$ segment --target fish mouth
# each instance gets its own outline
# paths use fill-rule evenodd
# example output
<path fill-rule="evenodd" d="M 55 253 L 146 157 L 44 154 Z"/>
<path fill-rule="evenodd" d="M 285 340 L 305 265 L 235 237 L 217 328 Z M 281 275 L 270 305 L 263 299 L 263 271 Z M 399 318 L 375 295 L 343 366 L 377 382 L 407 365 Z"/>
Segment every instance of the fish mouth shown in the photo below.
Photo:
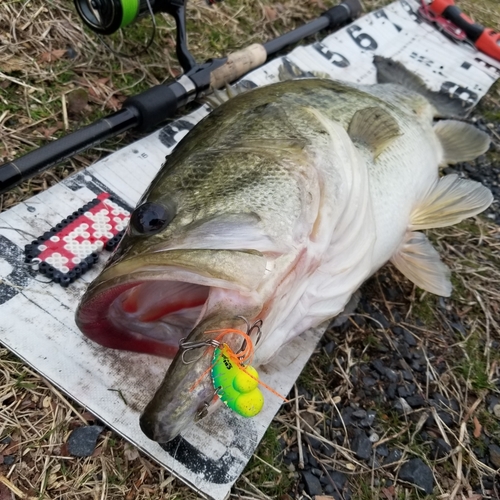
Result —
<path fill-rule="evenodd" d="M 165 444 L 172 440 L 193 423 L 199 420 L 212 411 L 214 407 L 213 403 L 218 400 L 210 372 L 213 365 L 214 351 L 212 341 L 226 328 L 244 328 L 246 321 L 241 317 L 230 317 L 230 312 L 217 309 L 201 321 L 193 330 L 186 339 L 186 343 L 205 344 L 194 349 L 190 352 L 181 349 L 172 362 L 161 384 L 141 415 L 140 420 L 140 428 L 148 438 L 161 444 Z M 232 334 L 226 334 L 223 342 L 228 345 L 236 352 L 241 348 L 241 338 Z"/>
<path fill-rule="evenodd" d="M 181 339 L 188 336 L 206 312 L 210 296 L 220 293 L 233 297 L 252 292 L 264 274 L 265 260 L 261 253 L 241 251 L 219 251 L 215 259 L 212 251 L 200 250 L 184 250 L 134 257 L 111 265 L 91 284 L 81 300 L 76 313 L 76 322 L 81 331 L 90 339 L 106 347 L 150 354 L 172 358 L 177 353 Z"/>

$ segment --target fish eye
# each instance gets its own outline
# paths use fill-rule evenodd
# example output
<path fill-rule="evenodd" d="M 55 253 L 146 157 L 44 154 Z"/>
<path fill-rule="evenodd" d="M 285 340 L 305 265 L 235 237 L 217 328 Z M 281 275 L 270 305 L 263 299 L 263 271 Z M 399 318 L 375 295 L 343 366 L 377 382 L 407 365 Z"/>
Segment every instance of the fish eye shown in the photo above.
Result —
<path fill-rule="evenodd" d="M 166 206 L 161 204 L 152 202 L 145 202 L 134 210 L 131 217 L 131 224 L 136 231 L 141 234 L 148 235 L 154 234 L 164 229 L 172 221 L 175 216 L 175 208 L 172 203 Z"/>

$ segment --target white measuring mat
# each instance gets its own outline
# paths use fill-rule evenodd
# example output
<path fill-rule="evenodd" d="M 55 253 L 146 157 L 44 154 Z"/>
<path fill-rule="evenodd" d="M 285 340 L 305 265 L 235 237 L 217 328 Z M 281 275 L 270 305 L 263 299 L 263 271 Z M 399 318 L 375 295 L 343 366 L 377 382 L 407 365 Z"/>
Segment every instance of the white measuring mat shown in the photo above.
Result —
<path fill-rule="evenodd" d="M 281 404 L 281 400 L 267 393 L 263 411 L 251 420 L 240 417 L 224 406 L 176 439 L 164 449 L 144 436 L 139 427 L 139 415 L 159 385 L 170 361 L 146 355 L 106 349 L 85 338 L 75 326 L 74 315 L 79 300 L 89 282 L 94 279 L 103 267 L 106 251 L 94 268 L 66 289 L 55 283 L 45 283 L 46 278 L 32 271 L 24 263 L 23 247 L 101 193 L 107 191 L 129 206 L 134 206 L 176 144 L 208 112 L 204 107 L 105 158 L 87 169 L 0 215 L 0 341 L 55 385 L 204 496 L 218 500 L 227 497 L 233 484 L 242 472 Z M 420 75 L 431 89 L 447 91 L 475 105 L 500 75 L 500 63 L 470 48 L 456 45 L 414 15 L 419 4 L 412 0 L 402 1 L 365 16 L 320 42 L 295 49 L 286 57 L 305 72 L 319 71 L 341 80 L 370 84 L 375 82 L 374 54 L 390 57 L 401 62 L 410 70 Z M 282 349 L 274 361 L 261 369 L 261 379 L 281 394 L 287 394 L 313 351 L 324 328 L 307 332 Z M 243 79 L 259 86 L 277 81 L 278 68 L 283 60 L 277 59 L 250 74 Z"/>

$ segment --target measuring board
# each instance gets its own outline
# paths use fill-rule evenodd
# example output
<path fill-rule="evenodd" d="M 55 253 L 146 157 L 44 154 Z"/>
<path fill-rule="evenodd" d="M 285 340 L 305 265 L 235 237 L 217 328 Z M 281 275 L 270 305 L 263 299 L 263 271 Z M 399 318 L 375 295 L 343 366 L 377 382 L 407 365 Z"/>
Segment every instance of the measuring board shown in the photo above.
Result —
<path fill-rule="evenodd" d="M 74 314 L 79 300 L 87 286 L 102 269 L 106 256 L 104 251 L 94 266 L 79 279 L 64 288 L 38 274 L 25 264 L 23 250 L 25 245 L 104 192 L 131 211 L 177 142 L 209 112 L 205 106 L 101 160 L 94 165 L 0 215 L 0 341 L 52 383 L 205 497 L 220 500 L 228 497 L 232 486 L 244 469 L 281 404 L 279 398 L 267 397 L 263 411 L 252 419 L 243 419 L 223 405 L 213 414 L 194 426 L 163 448 L 143 435 L 139 427 L 139 415 L 159 385 L 170 361 L 152 356 L 106 349 L 83 337 L 74 322 Z M 310 72 L 326 73 L 339 80 L 370 84 L 377 82 L 372 61 L 375 54 L 395 59 L 420 76 L 432 90 L 448 92 L 472 105 L 476 104 L 500 75 L 500 63 L 468 47 L 456 45 L 417 17 L 418 2 L 411 0 L 401 0 L 363 17 L 332 35 L 310 45 L 297 48 L 285 57 L 306 75 Z M 261 369 L 261 379 L 281 394 L 287 394 L 312 353 L 325 326 L 303 334 L 281 350 L 280 357 Z M 278 68 L 284 61 L 280 57 L 242 78 L 248 86 L 258 86 L 278 81 Z"/>

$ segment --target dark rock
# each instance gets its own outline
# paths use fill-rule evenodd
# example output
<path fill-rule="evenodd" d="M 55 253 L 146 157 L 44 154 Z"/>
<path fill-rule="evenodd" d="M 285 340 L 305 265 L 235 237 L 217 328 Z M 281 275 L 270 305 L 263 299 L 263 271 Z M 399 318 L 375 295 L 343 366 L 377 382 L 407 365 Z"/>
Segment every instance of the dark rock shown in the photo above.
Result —
<path fill-rule="evenodd" d="M 332 405 L 325 403 L 324 405 L 323 403 L 322 409 L 323 413 L 329 413 L 332 409 Z"/>
<path fill-rule="evenodd" d="M 396 396 L 397 385 L 395 383 L 391 383 L 388 387 L 386 392 L 388 397 L 390 400 L 394 400 Z"/>
<path fill-rule="evenodd" d="M 410 367 L 415 371 L 420 372 L 424 370 L 424 366 L 422 365 L 420 361 L 415 359 L 411 362 Z"/>
<path fill-rule="evenodd" d="M 385 375 L 386 369 L 386 368 L 380 359 L 375 359 L 377 360 L 372 361 L 371 366 L 381 375 Z"/>
<path fill-rule="evenodd" d="M 490 460 L 495 467 L 496 468 L 500 468 L 500 447 L 494 444 L 491 444 L 488 448 Z"/>
<path fill-rule="evenodd" d="M 399 396 L 405 398 L 411 395 L 410 391 L 404 386 L 399 386 L 397 390 Z"/>
<path fill-rule="evenodd" d="M 311 473 L 315 475 L 316 477 L 321 478 L 321 477 L 323 474 L 322 470 L 313 467 L 313 468 L 310 469 Z"/>
<path fill-rule="evenodd" d="M 490 476 L 488 477 L 483 477 L 483 479 L 482 479 L 484 487 L 489 490 L 492 490 L 494 486 L 494 478 Z"/>
<path fill-rule="evenodd" d="M 326 495 L 331 495 L 336 491 L 333 486 L 329 483 L 325 485 L 323 489 L 324 493 L 328 494 Z"/>
<path fill-rule="evenodd" d="M 290 451 L 284 456 L 284 460 L 283 458 L 284 463 L 288 465 L 292 463 L 297 462 L 299 457 L 298 452 Z"/>
<path fill-rule="evenodd" d="M 354 316 L 354 320 L 358 326 L 363 326 L 366 324 L 366 320 L 364 316 L 356 315 Z"/>
<path fill-rule="evenodd" d="M 383 444 L 381 445 L 376 447 L 375 450 L 378 455 L 382 457 L 386 457 L 389 455 L 389 451 L 387 445 Z"/>
<path fill-rule="evenodd" d="M 407 381 L 412 381 L 414 378 L 412 373 L 408 370 L 404 369 L 402 372 L 403 376 L 403 379 Z"/>
<path fill-rule="evenodd" d="M 402 458 L 403 454 L 401 450 L 397 449 L 391 449 L 389 453 L 385 461 L 384 460 L 384 465 L 386 465 L 397 462 Z"/>
<path fill-rule="evenodd" d="M 330 445 L 326 443 L 322 443 L 320 451 L 325 455 L 329 457 L 333 457 L 335 453 L 335 449 Z"/>
<path fill-rule="evenodd" d="M 413 458 L 402 466 L 399 472 L 399 478 L 415 485 L 426 492 L 425 493 L 430 495 L 433 491 L 434 481 L 433 475 L 431 469 L 419 458 Z"/>
<path fill-rule="evenodd" d="M 299 396 L 301 396 L 307 401 L 311 400 L 312 398 L 312 396 L 310 392 L 306 389 L 300 386 L 299 386 L 297 391 Z"/>
<path fill-rule="evenodd" d="M 407 345 L 403 343 L 399 346 L 399 351 L 401 355 L 406 361 L 410 362 L 412 359 L 412 355 Z"/>
<path fill-rule="evenodd" d="M 373 387 L 377 382 L 377 380 L 375 378 L 371 377 L 363 377 L 362 381 L 365 387 Z"/>
<path fill-rule="evenodd" d="M 388 329 L 390 326 L 390 324 L 386 317 L 381 313 L 377 312 L 372 314 L 372 318 L 370 318 L 370 322 L 375 328 L 379 328 Z"/>
<path fill-rule="evenodd" d="M 319 465 L 317 460 L 315 456 L 309 453 L 307 453 L 308 464 L 309 464 L 311 468 L 318 468 Z"/>
<path fill-rule="evenodd" d="M 376 413 L 372 410 L 369 410 L 367 413 L 366 417 L 362 420 L 361 419 L 360 425 L 363 427 L 370 427 L 373 423 L 376 417 Z"/>
<path fill-rule="evenodd" d="M 390 368 L 387 368 L 385 371 L 385 376 L 389 381 L 389 382 L 393 383 L 397 382 L 399 377 L 398 376 L 397 372 Z"/>
<path fill-rule="evenodd" d="M 372 447 L 372 443 L 369 439 L 364 432 L 360 432 L 353 440 L 351 445 L 351 449 L 358 458 L 366 460 L 370 458 Z"/>
<path fill-rule="evenodd" d="M 467 334 L 467 333 L 463 324 L 459 322 L 452 322 L 451 325 L 454 329 L 458 331 L 461 335 L 465 337 Z"/>
<path fill-rule="evenodd" d="M 420 395 L 414 395 L 416 396 L 411 396 L 406 399 L 409 405 L 413 408 L 419 408 L 424 406 L 425 404 L 425 399 Z"/>
<path fill-rule="evenodd" d="M 104 429 L 104 426 L 95 425 L 89 426 L 79 427 L 73 430 L 70 435 L 67 442 L 68 449 L 68 453 L 73 456 L 82 457 L 91 456 L 94 451 L 99 436 Z"/>
<path fill-rule="evenodd" d="M 434 446 L 434 448 L 436 456 L 436 458 L 442 458 L 446 456 L 450 453 L 452 448 L 444 439 L 440 438 L 439 438 L 435 441 Z"/>
<path fill-rule="evenodd" d="M 337 471 L 329 471 L 328 474 L 329 476 L 338 488 L 341 492 L 342 491 L 345 485 L 347 480 L 347 476 L 341 472 Z"/>
<path fill-rule="evenodd" d="M 322 443 L 321 441 L 316 438 L 315 437 L 306 435 L 304 439 L 306 443 L 310 445 L 313 449 L 319 449 Z"/>
<path fill-rule="evenodd" d="M 5 455 L 3 458 L 3 464 L 7 465 L 8 466 L 12 465 L 15 461 L 15 456 L 13 455 Z"/>
<path fill-rule="evenodd" d="M 437 412 L 442 422 L 449 427 L 451 427 L 455 422 L 455 417 L 448 412 L 440 411 Z"/>
<path fill-rule="evenodd" d="M 399 398 L 394 405 L 393 409 L 394 408 L 398 414 L 403 415 L 409 413 L 412 409 L 408 404 L 404 398 Z"/>
<path fill-rule="evenodd" d="M 458 413 L 460 409 L 458 402 L 454 399 L 449 400 L 445 397 L 439 393 L 435 393 L 432 395 L 432 399 L 435 403 L 436 408 L 441 408 L 445 410 L 450 409 Z"/>
<path fill-rule="evenodd" d="M 404 332 L 402 328 L 398 326 L 392 326 L 391 329 L 393 333 L 399 336 L 402 336 Z"/>
<path fill-rule="evenodd" d="M 336 428 L 341 427 L 343 427 L 342 421 L 346 427 L 351 425 L 352 421 L 351 417 L 354 410 L 350 407 L 346 407 L 341 410 L 341 415 L 342 419 L 337 416 L 333 419 L 332 426 Z"/>
<path fill-rule="evenodd" d="M 312 497 L 316 495 L 322 495 L 322 489 L 321 484 L 318 478 L 309 471 L 303 471 L 302 476 L 304 483 L 304 488 L 307 493 Z"/>
<path fill-rule="evenodd" d="M 332 354 L 334 351 L 336 347 L 336 343 L 333 341 L 329 341 L 324 347 L 324 349 L 328 355 Z"/>
<path fill-rule="evenodd" d="M 405 329 L 404 331 L 403 329 L 403 338 L 404 340 L 408 346 L 413 347 L 417 345 L 417 343 L 413 335 L 409 331 Z"/>
<path fill-rule="evenodd" d="M 361 409 L 356 409 L 352 414 L 352 416 L 356 418 L 361 419 L 366 417 L 367 413 L 365 410 L 360 408 Z"/>

